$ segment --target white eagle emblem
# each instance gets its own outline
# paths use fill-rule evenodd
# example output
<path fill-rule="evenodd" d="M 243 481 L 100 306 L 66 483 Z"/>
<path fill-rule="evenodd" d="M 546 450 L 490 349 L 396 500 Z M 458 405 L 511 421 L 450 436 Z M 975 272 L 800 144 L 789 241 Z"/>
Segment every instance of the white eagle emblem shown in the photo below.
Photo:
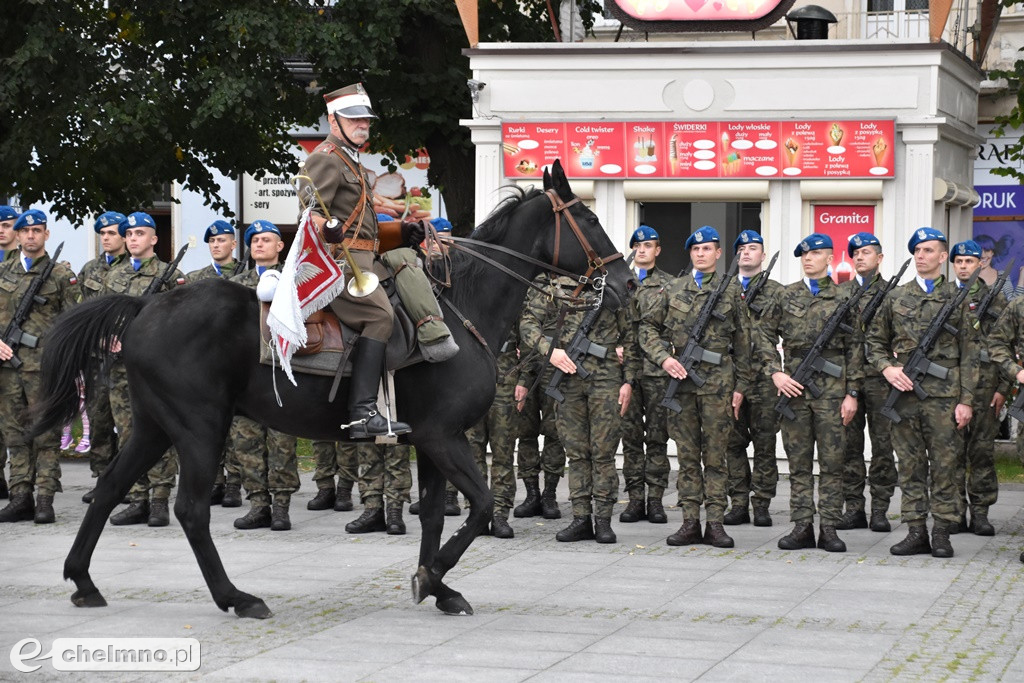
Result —
<path fill-rule="evenodd" d="M 853 241 L 854 245 L 859 247 L 862 246 L 862 239 L 858 236 L 854 236 Z"/>
<path fill-rule="evenodd" d="M 805 252 L 810 250 L 810 246 L 806 240 L 801 243 L 801 250 Z"/>
<path fill-rule="evenodd" d="M 917 231 L 917 236 L 919 240 L 924 240 L 927 238 L 927 234 L 926 230 L 922 229 L 921 229 Z"/>
<path fill-rule="evenodd" d="M 34 216 L 30 214 L 26 216 L 26 224 L 29 225 L 34 225 L 35 221 Z"/>
<path fill-rule="evenodd" d="M 297 286 L 305 283 L 320 275 L 323 272 L 321 268 L 307 261 L 302 263 L 298 268 L 295 275 L 295 282 Z"/>
<path fill-rule="evenodd" d="M 134 226 L 136 225 L 136 221 L 137 221 L 136 217 L 133 215 L 128 217 L 128 221 L 129 225 Z"/>
<path fill-rule="evenodd" d="M 744 233 L 741 237 L 742 242 L 747 243 L 750 241 L 750 237 L 748 234 Z"/>
<path fill-rule="evenodd" d="M 694 234 L 695 241 L 699 243 L 703 241 L 703 232 L 699 231 L 695 233 Z"/>

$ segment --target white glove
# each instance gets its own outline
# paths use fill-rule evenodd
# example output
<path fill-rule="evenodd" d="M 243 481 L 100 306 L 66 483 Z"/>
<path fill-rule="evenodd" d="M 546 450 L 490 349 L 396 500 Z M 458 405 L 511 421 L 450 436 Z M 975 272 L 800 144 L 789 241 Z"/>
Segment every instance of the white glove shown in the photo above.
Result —
<path fill-rule="evenodd" d="M 271 302 L 274 297 L 280 277 L 280 272 L 268 269 L 261 276 L 256 289 L 257 296 L 260 301 L 267 302 Z"/>

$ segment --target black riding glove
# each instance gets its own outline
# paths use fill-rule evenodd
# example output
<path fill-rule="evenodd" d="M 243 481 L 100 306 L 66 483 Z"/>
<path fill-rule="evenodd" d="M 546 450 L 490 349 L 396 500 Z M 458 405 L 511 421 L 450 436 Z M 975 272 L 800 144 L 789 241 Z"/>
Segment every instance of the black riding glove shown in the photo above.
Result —
<path fill-rule="evenodd" d="M 404 221 L 401 226 L 401 236 L 403 245 L 407 247 L 414 247 L 420 244 L 425 239 L 426 231 L 422 221 Z"/>

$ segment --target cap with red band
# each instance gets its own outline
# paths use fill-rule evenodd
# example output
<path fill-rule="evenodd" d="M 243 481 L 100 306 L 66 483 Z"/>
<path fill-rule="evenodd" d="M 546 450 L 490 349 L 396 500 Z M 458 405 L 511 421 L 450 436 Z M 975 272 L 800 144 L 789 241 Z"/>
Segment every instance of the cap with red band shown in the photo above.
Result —
<path fill-rule="evenodd" d="M 371 101 L 361 83 L 356 83 L 324 95 L 328 114 L 337 114 L 345 118 L 377 118 L 372 108 Z"/>

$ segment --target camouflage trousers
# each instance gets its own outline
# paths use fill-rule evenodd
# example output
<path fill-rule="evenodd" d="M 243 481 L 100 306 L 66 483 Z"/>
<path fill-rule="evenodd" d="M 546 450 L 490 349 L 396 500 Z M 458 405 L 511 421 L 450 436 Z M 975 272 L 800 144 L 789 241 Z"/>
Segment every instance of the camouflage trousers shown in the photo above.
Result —
<path fill-rule="evenodd" d="M 973 416 L 965 434 L 964 455 L 960 461 L 957 476 L 958 495 L 961 515 L 969 508 L 973 511 L 984 512 L 997 501 L 999 484 L 994 461 L 995 454 L 994 443 L 999 431 L 999 420 L 990 403 L 995 390 L 994 387 L 979 387 L 976 391 L 976 399 L 973 406 Z"/>
<path fill-rule="evenodd" d="M 617 381 L 599 380 L 584 380 L 575 375 L 566 375 L 559 388 L 565 396 L 564 402 L 555 406 L 556 425 L 568 458 L 568 477 L 573 516 L 584 516 L 594 514 L 600 518 L 609 518 L 617 498 L 619 483 L 614 456 L 621 436 L 622 420 L 619 414 L 618 395 L 621 383 Z"/>
<path fill-rule="evenodd" d="M 362 443 L 341 443 L 340 448 L 351 454 L 356 454 L 359 465 L 359 488 L 361 500 L 366 508 L 370 509 L 382 507 L 384 498 L 390 503 L 409 503 L 412 480 L 410 464 L 411 446 L 404 444 L 377 444 L 370 442 Z"/>
<path fill-rule="evenodd" d="M 169 499 L 171 490 L 174 486 L 178 468 L 176 452 L 173 447 L 162 455 L 160 460 L 132 486 L 129 497 L 134 502 L 147 500 L 151 491 L 154 499 Z M 123 448 L 130 438 L 131 432 L 131 404 L 126 370 L 122 362 L 113 362 L 110 368 L 110 387 L 109 398 L 112 415 L 117 430 L 119 446 Z"/>
<path fill-rule="evenodd" d="M 221 454 L 215 484 L 241 485 L 242 477 L 240 466 L 237 460 L 238 449 L 233 446 L 234 435 L 239 427 L 240 421 L 245 418 L 235 416 L 230 426 L 224 449 Z"/>
<path fill-rule="evenodd" d="M 247 497 L 254 505 L 269 505 L 273 496 L 273 504 L 288 505 L 292 494 L 300 488 L 296 451 L 297 438 L 269 428 L 248 418 L 239 416 L 232 422 L 231 447 L 225 460 L 233 460 L 238 463 Z"/>
<path fill-rule="evenodd" d="M 886 512 L 898 481 L 897 470 L 890 433 L 892 422 L 880 412 L 889 393 L 890 385 L 882 376 L 865 378 L 856 415 L 846 429 L 846 444 L 844 462 L 843 485 L 846 510 L 865 511 L 865 478 L 870 486 L 872 512 Z M 866 469 L 864 454 L 866 422 L 871 444 L 871 458 L 870 467 Z"/>
<path fill-rule="evenodd" d="M 540 476 L 542 468 L 546 475 L 561 477 L 565 474 L 566 454 L 556 426 L 554 400 L 543 393 L 550 375 L 545 372 L 545 377 L 528 395 L 521 413 L 522 419 L 518 445 L 518 478 L 523 479 Z M 539 447 L 539 435 L 544 435 L 543 453 Z"/>
<path fill-rule="evenodd" d="M 9 487 L 12 494 L 31 493 L 34 487 L 40 495 L 52 495 L 63 490 L 60 482 L 61 472 L 59 456 L 60 430 L 56 429 L 37 437 L 30 443 L 25 443 L 25 435 L 31 423 L 25 416 L 26 409 L 35 405 L 41 384 L 40 373 L 32 371 L 16 371 L 5 364 L 0 370 L 0 429 L 6 438 L 10 461 L 10 472 Z"/>
<path fill-rule="evenodd" d="M 98 477 L 108 465 L 115 452 L 117 436 L 114 431 L 114 423 L 110 403 L 110 390 L 107 377 L 103 375 L 101 370 L 97 369 L 93 382 L 93 390 L 86 404 L 85 409 L 90 421 L 90 467 L 93 477 Z"/>
<path fill-rule="evenodd" d="M 891 426 L 892 442 L 900 463 L 899 468 L 902 520 L 910 526 L 924 525 L 930 512 L 936 524 L 943 527 L 960 520 L 957 475 L 960 461 L 963 456 L 963 432 L 957 429 L 953 418 L 957 398 L 932 398 L 920 400 L 911 391 L 900 397 L 895 406 L 902 419 Z"/>
<path fill-rule="evenodd" d="M 794 420 L 781 419 L 783 442 L 790 468 L 791 518 L 792 523 L 813 523 L 816 512 L 814 497 L 814 452 L 817 445 L 819 470 L 817 511 L 822 525 L 836 525 L 842 516 L 843 499 L 842 482 L 845 445 L 845 431 L 840 412 L 842 399 L 812 399 L 801 396 L 790 401 L 789 406 L 797 416 Z"/>
<path fill-rule="evenodd" d="M 494 497 L 494 506 L 495 514 L 506 515 L 513 505 L 516 491 L 516 483 L 514 469 L 514 457 L 516 441 L 520 427 L 520 415 L 516 410 L 511 392 L 514 387 L 500 386 L 495 399 L 485 416 L 466 432 L 466 437 L 473 452 L 476 463 L 486 478 L 488 473 L 486 455 L 488 442 L 491 450 L 490 489 Z"/>
<path fill-rule="evenodd" d="M 677 480 L 678 499 L 684 520 L 700 521 L 700 507 L 704 505 L 708 522 L 722 522 L 727 500 L 728 471 L 727 450 L 730 436 L 734 428 L 731 404 L 731 393 L 702 395 L 691 392 L 680 392 L 675 396 L 682 408 L 680 414 L 668 413 L 668 433 L 676 443 L 679 468 Z"/>
<path fill-rule="evenodd" d="M 354 484 L 358 479 L 358 456 L 354 449 L 345 449 L 342 442 L 322 441 L 313 441 L 311 445 L 315 460 L 316 467 L 313 478 L 319 489 L 330 489 L 335 488 L 334 476 L 338 477 L 337 488 L 351 491 Z"/>
<path fill-rule="evenodd" d="M 733 430 L 729 437 L 727 458 L 729 475 L 728 492 L 733 506 L 745 508 L 751 496 L 755 504 L 768 505 L 776 495 L 779 473 L 776 455 L 776 435 L 779 430 L 781 415 L 773 409 L 777 400 L 777 391 L 770 381 L 759 380 L 740 406 L 739 419 L 733 421 Z M 753 468 L 747 456 L 747 447 L 753 442 Z"/>
<path fill-rule="evenodd" d="M 661 499 L 668 484 L 670 468 L 667 452 L 668 433 L 667 422 L 667 409 L 660 405 L 668 384 L 668 376 L 644 377 L 634 388 L 631 401 L 624 420 L 622 438 L 624 487 L 631 499 L 642 500 L 646 497 Z"/>

